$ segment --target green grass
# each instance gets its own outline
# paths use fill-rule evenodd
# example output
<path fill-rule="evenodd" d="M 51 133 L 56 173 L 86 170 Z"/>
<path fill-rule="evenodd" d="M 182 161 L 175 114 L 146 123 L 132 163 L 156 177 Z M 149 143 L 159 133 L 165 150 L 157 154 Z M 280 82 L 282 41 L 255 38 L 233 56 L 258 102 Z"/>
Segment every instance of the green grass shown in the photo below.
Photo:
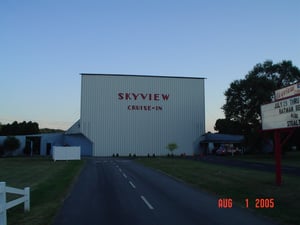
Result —
<path fill-rule="evenodd" d="M 243 207 L 245 207 L 245 199 L 249 198 L 249 210 L 255 210 L 256 212 L 272 218 L 284 224 L 291 224 L 296 225 L 300 224 L 300 216 L 299 212 L 300 204 L 300 177 L 283 175 L 283 183 L 281 187 L 275 186 L 275 173 L 263 172 L 238 168 L 234 168 L 210 164 L 203 162 L 190 160 L 161 158 L 151 159 L 138 159 L 137 161 L 145 165 L 162 171 L 180 179 L 200 189 L 204 190 L 213 194 L 220 198 L 232 198 L 234 203 Z M 255 209 L 255 198 L 275 198 L 275 208 L 271 209 Z"/>
<path fill-rule="evenodd" d="M 229 156 L 224 158 L 229 159 L 244 160 L 242 161 L 256 162 L 260 163 L 275 164 L 275 156 L 272 154 L 256 154 L 254 155 L 237 155 L 233 157 Z M 282 157 L 281 162 L 283 166 L 289 166 L 300 167 L 300 151 L 289 151 L 291 152 L 286 152 Z"/>
<path fill-rule="evenodd" d="M 54 162 L 49 158 L 2 158 L 0 161 L 0 181 L 5 181 L 8 186 L 19 188 L 30 187 L 31 196 L 30 197 L 30 212 L 24 214 L 23 204 L 15 207 L 8 210 L 8 225 L 33 225 L 31 224 L 40 225 L 46 225 L 51 224 L 56 213 L 76 176 L 82 168 L 84 161 L 60 161 Z M 9 195 L 8 200 L 16 197 L 12 195 Z"/>

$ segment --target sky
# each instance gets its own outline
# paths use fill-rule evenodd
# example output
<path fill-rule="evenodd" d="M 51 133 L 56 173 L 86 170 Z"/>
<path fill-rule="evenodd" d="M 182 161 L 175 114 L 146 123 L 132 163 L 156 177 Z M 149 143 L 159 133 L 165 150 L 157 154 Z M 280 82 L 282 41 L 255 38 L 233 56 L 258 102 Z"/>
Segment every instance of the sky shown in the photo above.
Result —
<path fill-rule="evenodd" d="M 205 77 L 206 131 L 214 132 L 214 125 L 217 119 L 225 117 L 221 108 L 225 103 L 224 93 L 233 80 L 242 79 L 258 63 L 270 60 L 276 63 L 289 59 L 300 69 L 300 1 L 296 0 L 176 0 L 28 0 L 0 0 L 0 123 L 5 124 L 13 122 L 31 121 L 38 122 L 40 127 L 67 129 L 80 118 L 80 105 L 81 73 L 137 74 L 197 77 Z"/>

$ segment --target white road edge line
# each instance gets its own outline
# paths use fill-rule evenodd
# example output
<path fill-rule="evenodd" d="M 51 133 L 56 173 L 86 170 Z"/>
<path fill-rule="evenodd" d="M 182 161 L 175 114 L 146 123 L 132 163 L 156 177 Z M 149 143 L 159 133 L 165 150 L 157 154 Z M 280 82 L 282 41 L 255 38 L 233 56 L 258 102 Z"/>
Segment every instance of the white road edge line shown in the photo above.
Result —
<path fill-rule="evenodd" d="M 135 190 L 136 187 L 130 180 L 129 182 L 133 189 L 134 188 Z"/>
<path fill-rule="evenodd" d="M 127 176 L 124 172 L 123 174 L 124 178 L 127 178 Z"/>
<path fill-rule="evenodd" d="M 141 198 L 148 207 L 150 210 L 154 210 L 154 208 L 147 200 L 144 196 L 141 196 Z"/>

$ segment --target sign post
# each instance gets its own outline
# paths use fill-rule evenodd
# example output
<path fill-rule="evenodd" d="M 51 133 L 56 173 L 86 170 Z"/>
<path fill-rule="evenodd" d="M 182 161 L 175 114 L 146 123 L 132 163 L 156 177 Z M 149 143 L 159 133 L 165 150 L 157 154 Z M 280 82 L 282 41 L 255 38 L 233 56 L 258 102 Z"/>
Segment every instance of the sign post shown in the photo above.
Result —
<path fill-rule="evenodd" d="M 280 186 L 282 182 L 281 169 L 281 139 L 280 132 L 279 130 L 275 130 L 274 135 L 275 147 L 275 151 L 276 169 L 276 183 L 279 187 Z"/>

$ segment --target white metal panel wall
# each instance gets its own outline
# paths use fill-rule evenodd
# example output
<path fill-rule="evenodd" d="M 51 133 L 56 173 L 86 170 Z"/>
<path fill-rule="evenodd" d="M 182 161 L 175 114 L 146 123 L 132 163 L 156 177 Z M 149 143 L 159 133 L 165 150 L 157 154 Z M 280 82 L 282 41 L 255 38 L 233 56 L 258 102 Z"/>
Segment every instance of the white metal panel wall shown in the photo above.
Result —
<path fill-rule="evenodd" d="M 166 147 L 168 143 L 173 142 L 177 143 L 178 147 L 174 153 L 177 154 L 185 153 L 191 155 L 194 151 L 193 142 L 196 138 L 205 133 L 204 79 L 200 78 L 188 78 L 145 76 L 107 75 L 96 75 L 82 74 L 81 107 L 81 132 L 93 142 L 93 156 L 109 156 L 116 154 L 128 156 L 129 154 L 144 155 L 150 154 L 163 155 L 168 153 Z M 142 106 L 144 110 L 131 110 L 134 106 Z M 169 95 L 168 100 L 164 100 L 161 94 Z M 124 98 L 122 99 L 119 93 L 123 93 Z M 135 101 L 133 93 L 137 96 Z M 127 96 L 131 99 L 125 99 L 127 93 Z"/>

